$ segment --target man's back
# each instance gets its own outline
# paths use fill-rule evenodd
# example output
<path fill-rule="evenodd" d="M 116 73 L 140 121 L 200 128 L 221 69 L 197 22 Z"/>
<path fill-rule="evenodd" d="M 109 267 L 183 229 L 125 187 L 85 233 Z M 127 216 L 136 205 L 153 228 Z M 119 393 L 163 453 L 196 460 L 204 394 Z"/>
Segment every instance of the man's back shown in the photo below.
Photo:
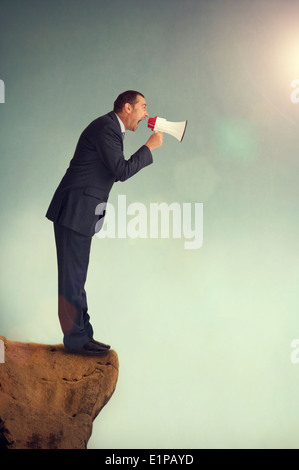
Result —
<path fill-rule="evenodd" d="M 110 191 L 115 181 L 124 181 L 132 176 L 144 167 L 152 163 L 152 154 L 147 146 L 143 145 L 129 160 L 125 160 L 123 153 L 123 139 L 118 120 L 115 112 L 111 112 L 92 121 L 82 133 L 78 141 L 74 155 L 67 170 L 54 195 L 46 215 L 52 221 L 85 235 L 92 236 L 95 232 L 95 226 L 99 218 L 95 213 L 96 206 L 102 202 L 107 202 Z"/>

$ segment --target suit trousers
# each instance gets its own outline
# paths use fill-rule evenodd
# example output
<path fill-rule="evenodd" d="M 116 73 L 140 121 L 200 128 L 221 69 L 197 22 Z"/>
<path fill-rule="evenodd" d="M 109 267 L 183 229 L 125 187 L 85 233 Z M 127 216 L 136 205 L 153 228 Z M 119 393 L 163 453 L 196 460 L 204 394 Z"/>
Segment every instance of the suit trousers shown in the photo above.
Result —
<path fill-rule="evenodd" d="M 58 314 L 61 327 L 64 335 L 63 340 L 64 344 L 67 349 L 78 350 L 93 337 L 93 329 L 89 318 L 86 293 L 84 288 L 87 275 L 92 237 L 85 236 L 58 224 L 54 222 L 54 229 L 57 255 L 58 277 Z"/>

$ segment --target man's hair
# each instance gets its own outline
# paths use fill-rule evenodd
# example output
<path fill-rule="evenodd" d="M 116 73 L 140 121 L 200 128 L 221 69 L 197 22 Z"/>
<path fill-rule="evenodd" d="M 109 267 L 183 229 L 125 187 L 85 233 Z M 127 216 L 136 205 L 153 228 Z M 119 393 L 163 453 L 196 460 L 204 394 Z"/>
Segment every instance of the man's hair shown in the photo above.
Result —
<path fill-rule="evenodd" d="M 141 93 L 137 91 L 132 90 L 128 90 L 120 94 L 115 101 L 113 111 L 116 113 L 122 111 L 123 108 L 126 103 L 129 103 L 133 107 L 138 100 L 137 96 L 139 95 L 143 97 L 145 96 Z"/>

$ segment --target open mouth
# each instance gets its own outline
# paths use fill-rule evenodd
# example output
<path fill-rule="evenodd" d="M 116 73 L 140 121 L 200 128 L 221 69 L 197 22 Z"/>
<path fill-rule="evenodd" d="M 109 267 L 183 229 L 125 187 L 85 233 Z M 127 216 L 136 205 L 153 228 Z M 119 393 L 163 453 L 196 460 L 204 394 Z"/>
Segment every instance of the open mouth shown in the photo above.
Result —
<path fill-rule="evenodd" d="M 146 117 L 142 118 L 138 121 L 138 124 L 142 121 L 146 119 L 144 118 Z"/>

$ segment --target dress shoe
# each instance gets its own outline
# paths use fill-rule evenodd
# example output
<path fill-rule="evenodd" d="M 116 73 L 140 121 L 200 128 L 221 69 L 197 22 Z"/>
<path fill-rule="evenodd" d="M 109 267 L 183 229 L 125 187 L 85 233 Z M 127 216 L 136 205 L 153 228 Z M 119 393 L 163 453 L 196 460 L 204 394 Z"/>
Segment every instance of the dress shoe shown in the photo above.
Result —
<path fill-rule="evenodd" d="M 70 350 L 71 352 L 79 354 L 92 356 L 93 355 L 97 356 L 101 355 L 106 355 L 109 351 L 109 349 L 105 347 L 101 346 L 90 340 L 89 341 L 88 343 L 87 343 L 81 348 L 77 350 Z"/>
<path fill-rule="evenodd" d="M 90 338 L 90 341 L 98 345 L 103 348 L 110 349 L 111 346 L 97 341 L 93 338 Z"/>

